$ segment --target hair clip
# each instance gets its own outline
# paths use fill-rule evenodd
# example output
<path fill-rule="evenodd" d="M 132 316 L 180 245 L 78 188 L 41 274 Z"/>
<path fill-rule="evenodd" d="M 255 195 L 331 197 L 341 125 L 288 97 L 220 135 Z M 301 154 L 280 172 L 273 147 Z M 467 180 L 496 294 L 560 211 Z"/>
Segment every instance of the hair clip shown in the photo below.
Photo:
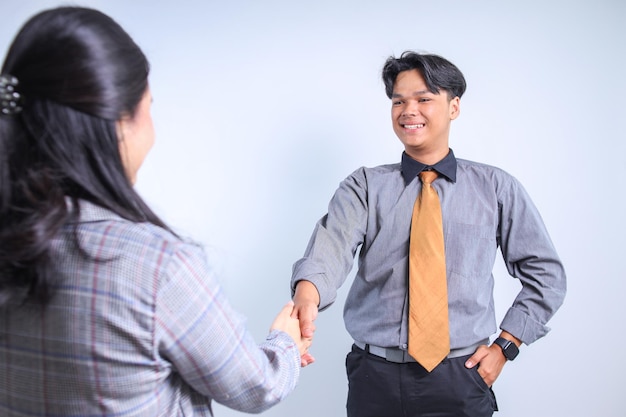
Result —
<path fill-rule="evenodd" d="M 22 110 L 20 104 L 21 94 L 15 90 L 19 83 L 17 78 L 13 76 L 5 74 L 0 74 L 0 115 L 12 115 L 18 113 Z"/>

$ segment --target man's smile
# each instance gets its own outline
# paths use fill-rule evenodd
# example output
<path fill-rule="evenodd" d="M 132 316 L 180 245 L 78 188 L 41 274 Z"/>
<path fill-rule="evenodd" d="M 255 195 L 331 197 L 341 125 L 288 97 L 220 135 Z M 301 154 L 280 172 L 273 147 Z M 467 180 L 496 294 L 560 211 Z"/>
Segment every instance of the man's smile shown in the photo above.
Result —
<path fill-rule="evenodd" d="M 426 125 L 422 123 L 419 124 L 401 124 L 402 127 L 406 129 L 419 129 L 424 127 Z"/>

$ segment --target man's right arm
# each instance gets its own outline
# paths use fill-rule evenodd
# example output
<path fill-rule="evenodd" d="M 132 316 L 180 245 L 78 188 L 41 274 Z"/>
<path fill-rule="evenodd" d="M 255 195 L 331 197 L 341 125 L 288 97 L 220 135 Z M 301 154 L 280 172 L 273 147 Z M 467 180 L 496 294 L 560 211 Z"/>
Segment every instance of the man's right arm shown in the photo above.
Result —
<path fill-rule="evenodd" d="M 299 319 L 303 338 L 312 338 L 315 330 L 314 321 L 317 317 L 319 311 L 329 307 L 336 299 L 338 289 L 344 282 L 353 265 L 356 250 L 363 242 L 367 225 L 367 190 L 364 169 L 362 168 L 354 172 L 340 184 L 329 204 L 328 213 L 318 221 L 303 257 L 294 264 L 291 283 L 294 306 L 293 315 Z M 303 366 L 312 362 L 312 357 L 304 358 L 302 362 Z"/>

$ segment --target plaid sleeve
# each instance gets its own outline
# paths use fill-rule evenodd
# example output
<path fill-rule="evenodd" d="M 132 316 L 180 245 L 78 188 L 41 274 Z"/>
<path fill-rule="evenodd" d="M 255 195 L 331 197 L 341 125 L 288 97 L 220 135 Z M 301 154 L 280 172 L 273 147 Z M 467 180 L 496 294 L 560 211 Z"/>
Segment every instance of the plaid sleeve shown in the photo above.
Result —
<path fill-rule="evenodd" d="M 185 381 L 198 392 L 228 407 L 241 411 L 257 413 L 269 408 L 285 397 L 295 388 L 300 372 L 300 355 L 294 340 L 284 332 L 272 331 L 263 343 L 257 344 L 250 333 L 245 329 L 245 318 L 231 307 L 201 248 L 182 242 L 165 263 L 157 292 L 155 336 L 160 355 L 169 361 Z"/>

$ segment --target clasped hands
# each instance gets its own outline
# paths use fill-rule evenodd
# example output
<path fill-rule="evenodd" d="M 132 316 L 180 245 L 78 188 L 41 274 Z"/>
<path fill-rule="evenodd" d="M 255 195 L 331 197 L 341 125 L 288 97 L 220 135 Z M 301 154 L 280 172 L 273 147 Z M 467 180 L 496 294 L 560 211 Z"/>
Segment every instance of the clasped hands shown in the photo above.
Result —
<path fill-rule="evenodd" d="M 293 301 L 289 301 L 283 308 L 275 318 L 269 330 L 279 330 L 287 333 L 295 341 L 301 356 L 301 366 L 304 367 L 314 362 L 315 360 L 308 350 L 312 343 L 313 336 L 315 329 L 313 322 L 314 318 L 309 320 L 308 315 L 301 314 L 295 306 Z M 317 313 L 317 307 L 315 307 L 315 316 Z"/>

